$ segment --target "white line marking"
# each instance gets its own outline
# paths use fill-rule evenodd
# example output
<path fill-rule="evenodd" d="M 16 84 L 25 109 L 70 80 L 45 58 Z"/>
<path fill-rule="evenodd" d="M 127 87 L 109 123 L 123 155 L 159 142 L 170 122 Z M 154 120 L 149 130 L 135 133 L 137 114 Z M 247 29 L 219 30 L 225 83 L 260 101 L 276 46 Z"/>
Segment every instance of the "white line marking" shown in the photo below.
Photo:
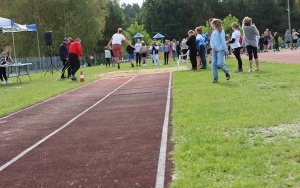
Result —
<path fill-rule="evenodd" d="M 58 95 L 54 97 L 52 97 L 48 99 L 41 102 L 37 103 L 33 105 L 17 111 L 5 116 L 1 117 L 0 120 L 4 119 L 16 114 L 27 110 L 37 106 L 45 103 L 52 100 L 57 98 L 61 96 L 63 96 L 69 93 L 80 89 L 94 83 L 98 81 L 103 80 L 103 78 L 99 79 L 98 79 L 85 85 L 79 87 L 64 93 Z"/>
<path fill-rule="evenodd" d="M 169 118 L 170 108 L 171 91 L 172 79 L 172 73 L 170 73 L 169 84 L 168 89 L 168 93 L 166 105 L 165 115 L 163 127 L 162 131 L 162 135 L 161 142 L 159 158 L 158 165 L 155 188 L 164 188 L 165 172 L 167 147 L 168 133 Z"/>
<path fill-rule="evenodd" d="M 133 77 L 123 84 L 108 94 L 103 98 L 79 114 L 61 127 L 56 130 L 45 137 L 30 147 L 25 150 L 15 157 L 0 167 L 0 172 L 4 170 L 6 168 L 11 165 L 18 160 L 44 142 L 59 132 L 65 128 L 80 117 L 93 108 L 111 95 L 119 89 L 126 85 L 128 83 L 136 77 L 135 75 L 134 77 Z"/>

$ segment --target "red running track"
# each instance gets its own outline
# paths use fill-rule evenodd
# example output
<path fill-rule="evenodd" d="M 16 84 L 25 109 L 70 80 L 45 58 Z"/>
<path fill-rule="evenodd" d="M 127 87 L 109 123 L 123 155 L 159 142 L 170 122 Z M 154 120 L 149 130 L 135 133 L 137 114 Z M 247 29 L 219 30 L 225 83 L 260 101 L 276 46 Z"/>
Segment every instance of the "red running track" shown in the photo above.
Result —
<path fill-rule="evenodd" d="M 136 187 L 155 187 L 162 132 L 165 115 L 170 73 L 150 75 L 139 75 L 135 77 L 123 77 L 99 80 L 85 86 L 9 116 L 0 118 L 0 187 Z M 166 175 L 164 185 L 170 183 L 172 166 L 167 154 Z M 32 146 L 49 135 L 47 139 L 32 148 Z M 20 157 L 16 160 L 10 161 L 16 156 Z M 172 129 L 168 128 L 169 135 Z M 169 151 L 172 145 L 168 144 Z M 31 149 L 24 153 L 30 146 Z"/>

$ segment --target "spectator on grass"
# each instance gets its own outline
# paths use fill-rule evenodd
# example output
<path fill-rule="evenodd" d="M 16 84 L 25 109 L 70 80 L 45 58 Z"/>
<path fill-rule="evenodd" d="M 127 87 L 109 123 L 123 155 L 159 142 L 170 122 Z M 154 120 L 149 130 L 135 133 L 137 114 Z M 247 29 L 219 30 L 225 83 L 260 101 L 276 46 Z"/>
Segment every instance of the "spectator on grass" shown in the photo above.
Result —
<path fill-rule="evenodd" d="M 123 32 L 122 28 L 119 28 L 116 34 L 114 34 L 106 47 L 112 45 L 112 49 L 114 56 L 114 63 L 117 63 L 118 67 L 119 70 L 120 68 L 120 60 L 122 60 L 122 42 L 125 41 L 129 46 L 129 41 L 127 40 L 126 39 L 124 35 L 122 34 Z"/>
<path fill-rule="evenodd" d="M 135 49 L 136 62 L 136 66 L 139 66 L 137 65 L 141 66 L 141 56 L 140 49 L 142 45 L 140 39 L 137 39 L 137 41 L 134 47 Z"/>
<path fill-rule="evenodd" d="M 264 40 L 264 52 L 268 52 L 269 39 L 269 35 L 268 31 L 265 31 L 264 34 L 264 38 L 263 36 Z"/>
<path fill-rule="evenodd" d="M 80 62 L 79 57 L 83 58 L 83 53 L 82 49 L 81 40 L 78 38 L 70 44 L 68 54 L 69 52 L 69 59 L 71 67 L 71 72 L 70 79 L 71 77 L 72 81 L 76 81 L 78 79 L 75 76 L 76 72 L 79 70 L 80 66 Z"/>
<path fill-rule="evenodd" d="M 192 70 L 197 70 L 197 47 L 196 38 L 195 34 L 193 30 L 189 30 L 191 31 L 188 31 L 189 38 L 188 39 L 186 42 L 187 46 L 188 44 L 189 49 L 189 53 L 190 59 L 192 66 Z"/>
<path fill-rule="evenodd" d="M 174 62 L 176 60 L 177 54 L 176 48 L 177 42 L 174 38 L 172 44 L 172 55 Z"/>
<path fill-rule="evenodd" d="M 131 44 L 130 40 L 128 44 L 126 51 L 127 50 L 129 62 L 131 63 L 131 67 L 134 67 L 134 62 L 133 64 L 134 59 L 134 55 L 135 49 Z M 140 52 L 140 49 L 139 50 Z"/>
<path fill-rule="evenodd" d="M 181 51 L 180 42 L 179 41 L 176 41 L 176 50 L 178 60 L 179 58 L 180 53 L 181 55 Z"/>
<path fill-rule="evenodd" d="M 213 19 L 211 22 L 211 26 L 213 30 L 211 36 L 210 43 L 212 50 L 212 61 L 211 65 L 213 77 L 213 83 L 217 83 L 218 81 L 218 68 L 222 69 L 225 74 L 227 80 L 231 79 L 230 78 L 229 69 L 226 67 L 225 62 L 225 54 L 229 54 L 225 39 L 225 32 L 222 26 L 222 21 L 218 19 Z"/>
<path fill-rule="evenodd" d="M 206 41 L 205 36 L 204 36 L 202 27 L 200 26 L 195 29 L 197 34 L 196 39 L 197 47 L 197 51 L 199 55 L 200 59 L 200 63 L 198 64 L 202 67 L 199 69 L 206 69 L 207 64 L 206 63 Z"/>
<path fill-rule="evenodd" d="M 169 56 L 170 50 L 169 41 L 167 40 L 165 40 L 165 42 L 163 46 L 164 58 L 164 65 L 167 65 L 169 60 Z"/>
<path fill-rule="evenodd" d="M 182 54 L 186 54 L 188 50 L 189 47 L 188 46 L 186 43 L 187 40 L 184 38 L 181 43 L 181 46 Z M 184 56 L 183 59 L 186 59 L 188 57 Z"/>
<path fill-rule="evenodd" d="M 111 57 L 112 57 L 111 52 L 108 48 L 105 47 L 105 56 L 106 64 L 105 62 L 106 66 L 106 67 L 110 67 Z"/>
<path fill-rule="evenodd" d="M 158 55 L 159 47 L 156 42 L 157 41 L 152 41 L 152 44 L 150 48 L 149 47 L 149 52 L 150 50 L 152 57 L 154 67 L 155 66 L 160 64 L 159 62 Z"/>
<path fill-rule="evenodd" d="M 13 62 L 11 58 L 12 48 L 11 46 L 6 46 L 4 50 L 1 54 L 0 61 L 0 79 L 2 82 L 2 84 L 5 84 L 12 83 L 12 82 L 8 80 L 7 76 L 6 69 L 5 65 L 10 64 L 14 63 Z"/>
<path fill-rule="evenodd" d="M 250 66 L 249 72 L 253 72 L 252 67 L 253 55 L 255 60 L 256 64 L 256 68 L 255 71 L 259 71 L 259 61 L 257 53 L 258 44 L 257 40 L 257 36 L 259 36 L 259 33 L 254 23 L 252 23 L 252 18 L 246 17 L 245 17 L 242 22 L 243 24 L 242 26 L 244 35 L 243 44 L 246 48 L 248 53 L 249 63 L 249 68 Z"/>
<path fill-rule="evenodd" d="M 142 42 L 142 46 L 140 50 L 141 55 L 142 59 L 143 66 L 146 66 L 147 65 L 146 62 L 147 53 L 149 53 L 146 45 L 145 42 Z"/>
<path fill-rule="evenodd" d="M 65 77 L 65 72 L 67 69 L 67 77 L 68 79 L 71 75 L 71 68 L 69 59 L 68 48 L 67 43 L 68 45 L 68 40 L 69 39 L 65 38 L 62 43 L 61 42 L 59 53 L 60 51 L 60 60 L 62 61 L 63 65 L 61 77 L 61 79 L 64 79 Z"/>
<path fill-rule="evenodd" d="M 233 53 L 235 56 L 238 62 L 238 69 L 235 71 L 236 73 L 243 72 L 242 61 L 240 53 L 241 49 L 240 39 L 241 35 L 238 24 L 234 22 L 234 23 L 231 24 L 231 27 L 233 31 L 231 38 L 231 40 L 229 42 L 233 51 Z"/>

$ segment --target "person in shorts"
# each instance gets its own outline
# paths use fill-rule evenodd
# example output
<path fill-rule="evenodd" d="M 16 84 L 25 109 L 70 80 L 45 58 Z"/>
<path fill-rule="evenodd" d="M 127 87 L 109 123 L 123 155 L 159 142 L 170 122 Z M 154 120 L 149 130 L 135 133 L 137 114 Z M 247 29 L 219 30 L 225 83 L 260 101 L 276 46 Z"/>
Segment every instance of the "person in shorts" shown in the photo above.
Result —
<path fill-rule="evenodd" d="M 131 63 L 131 67 L 134 67 L 134 63 L 133 62 L 135 58 L 135 53 L 134 55 L 135 50 L 136 49 L 132 46 L 130 40 L 127 47 L 128 58 L 130 63 Z"/>
<path fill-rule="evenodd" d="M 146 62 L 147 53 L 149 53 L 148 50 L 147 46 L 146 46 L 145 42 L 142 42 L 142 46 L 140 50 L 142 61 L 142 65 L 145 66 L 147 65 Z"/>
<path fill-rule="evenodd" d="M 292 29 L 292 35 L 293 43 L 292 48 L 296 50 L 298 46 L 298 42 L 297 42 L 299 37 L 299 33 L 295 30 L 297 29 Z"/>

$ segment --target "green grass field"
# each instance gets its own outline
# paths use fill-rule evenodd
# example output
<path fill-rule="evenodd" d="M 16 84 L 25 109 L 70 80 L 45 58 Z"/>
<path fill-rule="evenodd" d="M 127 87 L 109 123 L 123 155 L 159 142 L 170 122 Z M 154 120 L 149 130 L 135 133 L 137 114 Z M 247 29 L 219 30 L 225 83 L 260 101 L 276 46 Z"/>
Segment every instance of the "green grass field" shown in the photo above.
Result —
<path fill-rule="evenodd" d="M 186 71 L 174 72 L 173 89 L 173 104 L 172 121 L 174 126 L 172 140 L 174 144 L 174 151 L 172 151 L 172 158 L 175 165 L 173 181 L 171 187 L 189 188 L 202 187 L 300 187 L 300 154 L 299 150 L 300 142 L 300 134 L 299 125 L 294 125 L 300 123 L 300 82 L 299 65 L 289 65 L 262 62 L 260 72 L 250 73 L 246 72 L 237 74 L 232 71 L 236 68 L 235 58 L 227 59 L 227 64 L 232 72 L 230 81 L 226 81 L 224 74 L 220 71 L 220 83 L 212 84 L 212 75 L 210 70 L 198 71 Z M 96 80 L 100 73 L 119 71 L 115 68 L 106 68 L 102 66 L 79 69 L 84 72 L 86 82 L 73 82 L 68 79 L 61 80 L 59 73 L 43 75 L 40 73 L 31 75 L 32 81 L 30 82 L 28 77 L 22 75 L 22 84 L 0 85 L 2 100 L 0 104 L 0 117 L 5 115 Z M 123 64 L 120 71 L 136 70 L 145 68 L 129 68 L 129 64 Z M 244 70 L 248 68 L 246 61 L 244 61 Z M 176 63 L 172 62 L 168 67 L 174 67 Z M 11 81 L 16 82 L 16 78 L 10 78 Z M 160 66 L 154 68 L 163 68 L 167 66 Z M 147 69 L 153 69 L 150 65 Z"/>
<path fill-rule="evenodd" d="M 300 187 L 300 124 L 300 118 L 299 114 L 300 108 L 300 82 L 299 65 L 289 65 L 261 62 L 261 72 L 232 73 L 236 66 L 236 61 L 232 58 L 226 62 L 231 71 L 231 80 L 227 83 L 224 73 L 220 71 L 219 84 L 212 84 L 212 75 L 210 71 L 196 72 L 187 71 L 174 73 L 173 90 L 174 103 L 172 116 L 174 128 L 173 139 L 176 147 L 172 153 L 175 166 L 174 175 L 175 180 L 171 183 L 171 187 L 268 187 Z M 248 70 L 247 62 L 244 60 L 244 69 Z M 299 124 L 297 125 L 282 125 L 284 124 Z"/>

